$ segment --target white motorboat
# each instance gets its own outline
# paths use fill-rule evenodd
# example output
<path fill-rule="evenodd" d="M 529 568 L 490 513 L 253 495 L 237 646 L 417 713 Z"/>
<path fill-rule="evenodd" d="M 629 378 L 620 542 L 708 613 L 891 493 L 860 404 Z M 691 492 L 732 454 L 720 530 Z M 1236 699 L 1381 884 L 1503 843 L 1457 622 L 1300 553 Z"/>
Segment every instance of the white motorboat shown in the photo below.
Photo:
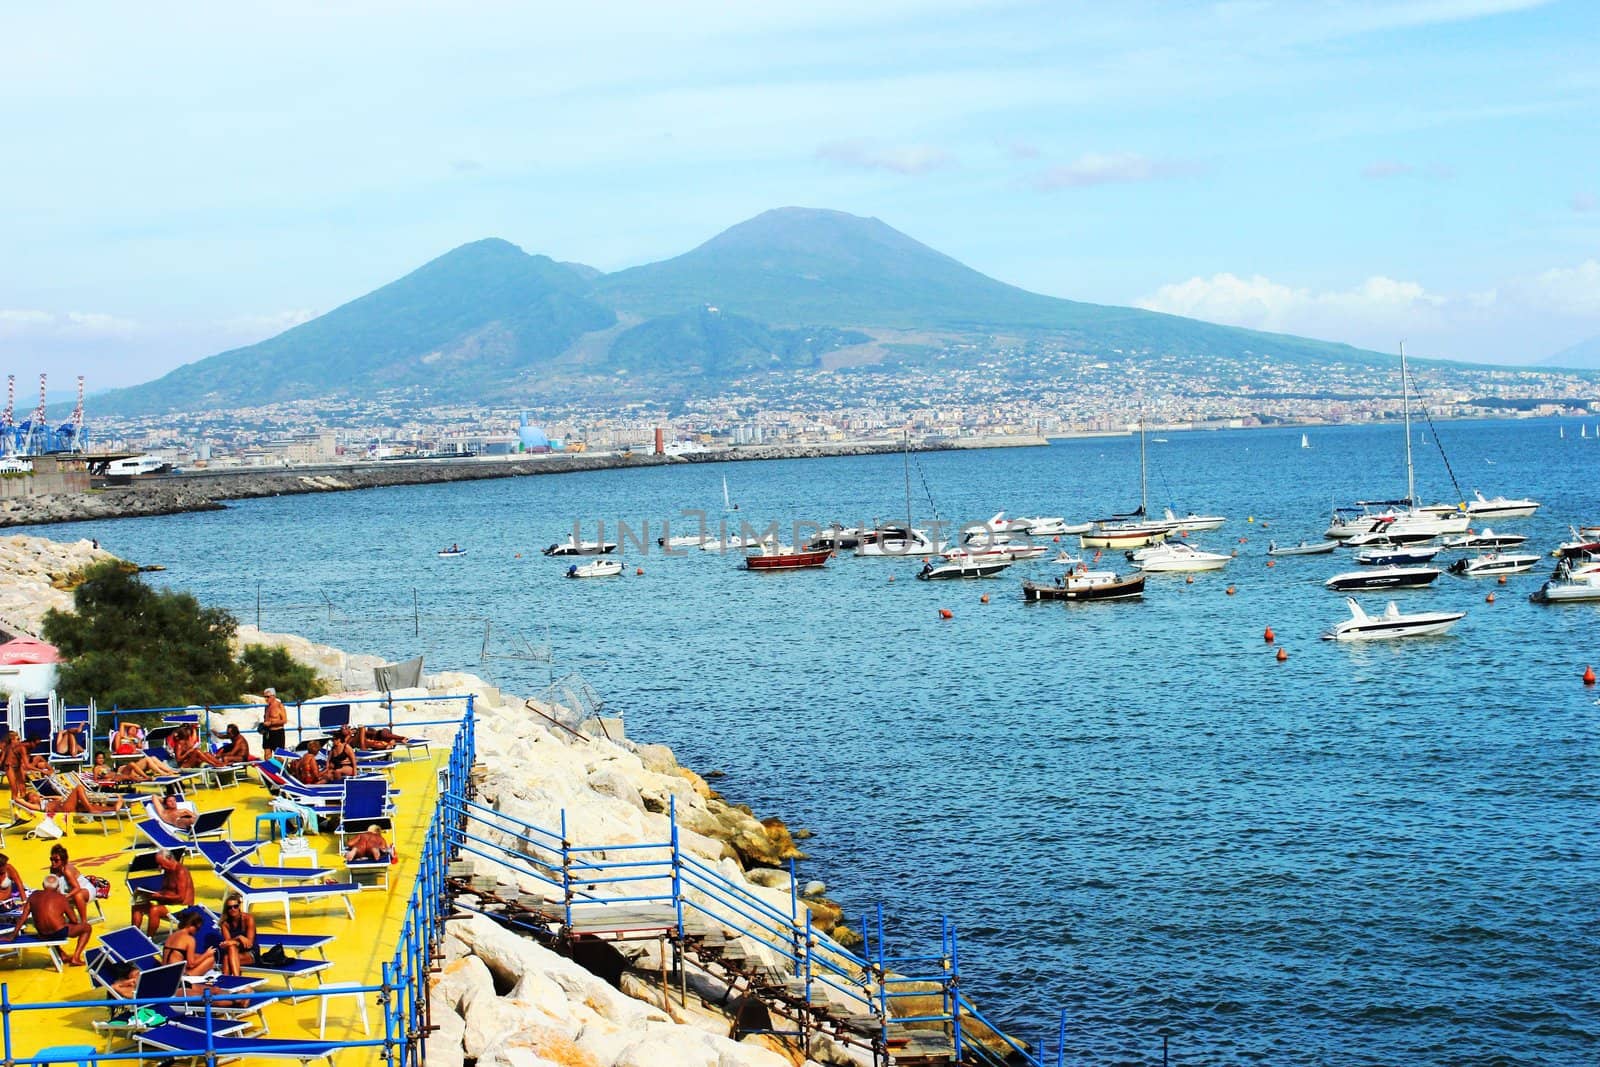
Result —
<path fill-rule="evenodd" d="M 1166 508 L 1161 522 L 1173 531 L 1192 532 L 1204 532 L 1216 530 L 1226 522 L 1226 517 L 1201 515 L 1192 512 L 1183 516 L 1177 516 L 1171 508 Z"/>
<path fill-rule="evenodd" d="M 1420 587 L 1432 583 L 1441 575 L 1442 571 L 1431 567 L 1370 567 L 1352 572 L 1346 572 L 1332 576 L 1324 582 L 1326 588 L 1339 591 Z"/>
<path fill-rule="evenodd" d="M 670 550 L 684 550 L 700 546 L 707 540 L 708 534 L 693 534 L 691 535 L 676 535 L 668 537 L 657 537 L 656 542 L 659 547 Z"/>
<path fill-rule="evenodd" d="M 1329 554 L 1340 545 L 1339 541 L 1329 539 L 1317 542 L 1309 542 L 1302 540 L 1296 545 L 1288 546 L 1279 546 L 1274 542 L 1270 542 L 1266 555 L 1275 557 L 1284 556 Z"/>
<path fill-rule="evenodd" d="M 922 580 L 934 580 L 990 577 L 999 573 L 1014 563 L 1012 559 L 985 559 L 961 558 L 952 559 L 947 557 L 939 561 L 927 560 L 915 577 Z"/>
<path fill-rule="evenodd" d="M 1432 513 L 1454 513 L 1463 509 L 1474 519 L 1513 518 L 1531 517 L 1538 509 L 1541 503 L 1527 498 L 1512 499 L 1501 496 L 1486 498 L 1481 491 L 1474 490 L 1474 499 L 1461 505 L 1438 504 L 1425 506 L 1420 510 Z"/>
<path fill-rule="evenodd" d="M 1559 569 L 1557 575 L 1548 580 L 1528 598 L 1535 603 L 1564 603 L 1600 601 L 1600 569 L 1579 573 L 1563 573 Z"/>
<path fill-rule="evenodd" d="M 1436 546 L 1400 546 L 1389 544 L 1377 544 L 1372 547 L 1362 550 L 1355 555 L 1356 562 L 1365 566 L 1404 566 L 1428 563 L 1442 550 Z"/>
<path fill-rule="evenodd" d="M 940 548 L 923 530 L 902 526 L 883 526 L 874 531 L 875 536 L 870 542 L 864 538 L 854 551 L 857 557 L 888 557 L 892 558 L 923 557 L 939 554 Z"/>
<path fill-rule="evenodd" d="M 1389 602 L 1383 614 L 1375 617 L 1367 615 L 1354 598 L 1345 598 L 1352 618 L 1339 622 L 1321 636 L 1326 640 L 1349 641 L 1382 639 L 1443 634 L 1464 616 L 1466 612 L 1426 612 L 1402 614 L 1394 602 Z"/>
<path fill-rule="evenodd" d="M 821 531 L 806 542 L 805 547 L 812 550 L 825 549 L 840 551 L 854 550 L 861 543 L 864 531 L 856 527 L 843 527 L 836 524 Z"/>
<path fill-rule="evenodd" d="M 1199 572 L 1219 570 L 1226 566 L 1232 557 L 1223 554 L 1204 551 L 1186 542 L 1177 541 L 1154 546 L 1132 554 L 1135 567 L 1144 572 Z"/>
<path fill-rule="evenodd" d="M 1495 533 L 1492 529 L 1487 528 L 1475 533 L 1470 529 L 1459 537 L 1446 539 L 1443 543 L 1444 549 L 1459 550 L 1473 550 L 1510 548 L 1520 546 L 1526 542 L 1528 536 L 1517 534 L 1507 535 Z"/>
<path fill-rule="evenodd" d="M 941 553 L 945 560 L 975 563 L 990 561 L 1002 561 L 1010 563 L 1037 558 L 1046 554 L 1050 549 L 1045 545 L 1036 545 L 1026 542 L 1003 541 L 995 544 L 971 543 L 947 550 Z"/>
<path fill-rule="evenodd" d="M 1080 523 L 1066 523 L 1060 533 L 1061 536 L 1080 536 L 1094 530 L 1094 522 L 1082 522 Z"/>
<path fill-rule="evenodd" d="M 729 533 L 718 537 L 695 541 L 701 551 L 717 553 L 736 552 L 760 549 L 775 542 L 775 537 L 769 534 L 765 537 L 755 536 L 745 537 L 738 534 Z"/>
<path fill-rule="evenodd" d="M 1009 532 L 1038 537 L 1043 536 L 1061 536 L 1070 534 L 1072 531 L 1061 516 L 1052 517 L 1018 517 L 1010 520 L 1007 527 Z M 1085 529 L 1090 528 L 1085 524 Z"/>
<path fill-rule="evenodd" d="M 1540 562 L 1540 556 L 1529 554 L 1489 552 L 1472 557 L 1458 559 L 1447 568 L 1453 574 L 1465 577 L 1475 577 L 1521 573 L 1527 572 Z"/>
<path fill-rule="evenodd" d="M 602 541 L 579 541 L 574 534 L 569 536 L 567 541 L 553 544 L 542 550 L 544 555 L 549 556 L 598 555 L 610 554 L 618 548 L 617 543 Z"/>
<path fill-rule="evenodd" d="M 574 579 L 607 577 L 616 576 L 622 573 L 623 565 L 620 560 L 611 559 L 609 560 L 596 560 L 583 564 L 574 564 L 569 566 L 565 577 Z"/>

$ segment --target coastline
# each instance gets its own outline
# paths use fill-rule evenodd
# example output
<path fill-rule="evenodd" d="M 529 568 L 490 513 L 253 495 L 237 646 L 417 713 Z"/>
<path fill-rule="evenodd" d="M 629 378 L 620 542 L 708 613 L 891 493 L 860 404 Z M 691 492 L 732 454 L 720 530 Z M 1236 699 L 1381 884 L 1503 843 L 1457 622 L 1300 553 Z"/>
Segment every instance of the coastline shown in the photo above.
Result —
<path fill-rule="evenodd" d="M 197 471 L 136 481 L 133 485 L 86 492 L 23 496 L 0 500 L 0 528 L 92 520 L 143 517 L 224 509 L 227 501 L 276 496 L 351 491 L 389 487 L 683 464 L 830 458 L 898 453 L 906 446 L 891 440 L 830 444 L 741 446 L 675 455 L 636 453 L 568 453 L 448 460 L 382 461 L 277 469 L 238 469 Z M 910 446 L 912 451 L 928 452 L 1003 447 L 1045 447 L 1049 443 L 1042 437 L 1010 436 L 1006 437 L 943 440 Z"/>
<path fill-rule="evenodd" d="M 686 851 L 738 882 L 775 915 L 799 906 L 817 953 L 835 956 L 858 940 L 822 883 L 790 874 L 788 862 L 807 858 L 795 841 L 811 835 L 722 797 L 665 746 L 628 740 L 620 717 L 584 718 L 575 710 L 507 694 L 469 672 L 443 671 L 423 676 L 419 687 L 384 694 L 371 689 L 372 671 L 383 659 L 240 624 L 236 642 L 282 647 L 296 660 L 315 669 L 338 691 L 306 704 L 362 697 L 392 697 L 396 724 L 430 717 L 417 697 L 473 696 L 479 760 L 474 770 L 480 802 L 514 819 L 562 827 L 576 839 L 621 849 L 652 846 L 672 833 Z M 621 1041 L 631 1050 L 627 1063 L 661 1065 L 718 1063 L 726 1067 L 818 1067 L 822 1064 L 867 1066 L 873 1061 L 863 1048 L 813 1031 L 804 1050 L 758 1031 L 735 1038 L 745 995 L 737 980 L 687 965 L 677 993 L 661 977 L 672 964 L 666 944 L 652 940 L 613 943 L 628 965 L 614 984 L 497 922 L 487 913 L 496 898 L 540 891 L 501 867 L 468 857 L 467 909 L 453 917 L 430 993 L 434 1031 L 428 1038 L 428 1057 L 445 1067 L 526 1067 L 528 1055 L 574 1054 L 558 1063 L 614 1062 Z M 84 540 L 68 543 L 25 535 L 0 537 L 0 592 L 0 619 L 15 632 L 37 637 L 46 610 L 71 610 L 74 576 L 90 563 L 116 557 Z M 918 981 L 895 1003 L 894 1015 L 919 1017 L 938 1010 L 937 987 Z M 214 723 L 252 728 L 260 714 L 250 710 L 217 711 Z M 1002 1039 L 976 1019 L 967 1021 L 968 1038 L 998 1048 Z"/>

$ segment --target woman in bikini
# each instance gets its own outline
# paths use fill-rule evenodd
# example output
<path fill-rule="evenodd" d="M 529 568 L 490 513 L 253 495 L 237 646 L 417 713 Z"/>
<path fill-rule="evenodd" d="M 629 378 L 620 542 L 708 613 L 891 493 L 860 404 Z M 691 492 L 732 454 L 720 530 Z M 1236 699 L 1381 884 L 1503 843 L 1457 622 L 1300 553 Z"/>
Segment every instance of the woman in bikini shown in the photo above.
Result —
<path fill-rule="evenodd" d="M 0 853 L 0 903 L 25 900 L 27 896 L 27 889 L 17 870 L 6 855 Z"/>
<path fill-rule="evenodd" d="M 328 780 L 336 781 L 355 776 L 358 772 L 356 755 L 343 736 L 335 735 L 329 752 L 327 766 L 325 773 Z"/>
<path fill-rule="evenodd" d="M 118 755 L 133 755 L 143 752 L 145 747 L 145 732 L 139 724 L 131 720 L 123 720 L 118 726 L 111 740 L 111 751 Z"/>
<path fill-rule="evenodd" d="M 225 899 L 221 924 L 221 940 L 219 948 L 223 955 L 221 968 L 225 974 L 239 975 L 243 966 L 254 962 L 257 943 L 256 925 L 253 916 L 242 908 L 242 896 L 236 892 L 230 892 Z"/>
<path fill-rule="evenodd" d="M 173 753 L 179 766 L 183 768 L 194 768 L 203 765 L 218 767 L 223 766 L 223 761 L 210 753 L 199 742 L 196 728 L 191 725 L 184 725 L 172 737 Z"/>
<path fill-rule="evenodd" d="M 186 976 L 204 975 L 216 967 L 216 949 L 208 949 L 203 952 L 198 951 L 197 934 L 204 920 L 203 914 L 197 910 L 190 910 L 180 917 L 178 926 L 165 942 L 162 953 L 162 965 L 178 962 L 184 963 Z"/>
<path fill-rule="evenodd" d="M 70 860 L 67 849 L 57 842 L 50 850 L 49 865 L 50 872 L 59 876 L 62 881 L 62 891 L 68 898 L 79 922 L 88 923 L 87 909 L 95 894 L 95 887 Z"/>

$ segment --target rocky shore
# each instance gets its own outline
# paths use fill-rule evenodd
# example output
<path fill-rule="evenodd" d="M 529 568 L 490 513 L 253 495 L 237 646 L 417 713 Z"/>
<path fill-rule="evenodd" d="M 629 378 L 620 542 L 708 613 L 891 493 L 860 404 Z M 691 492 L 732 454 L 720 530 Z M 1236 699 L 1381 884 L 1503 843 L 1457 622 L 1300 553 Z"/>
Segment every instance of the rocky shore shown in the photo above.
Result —
<path fill-rule="evenodd" d="M 869 1052 L 816 1035 L 806 1051 L 773 1037 L 753 1034 L 734 1042 L 732 1008 L 739 994 L 713 975 L 691 968 L 685 975 L 687 998 L 665 991 L 659 975 L 669 964 L 658 941 L 618 942 L 628 966 L 615 986 L 534 941 L 525 939 L 480 914 L 450 923 L 430 997 L 434 1031 L 427 1041 L 430 1062 L 446 1067 L 745 1067 L 802 1067 L 871 1064 Z M 514 819 L 545 826 L 560 825 L 563 814 L 572 840 L 621 845 L 659 843 L 669 838 L 668 809 L 675 807 L 682 847 L 779 913 L 788 914 L 791 900 L 787 860 L 802 856 L 782 820 L 761 818 L 718 795 L 699 774 L 680 765 L 667 747 L 626 740 L 617 721 L 581 723 L 567 710 L 510 696 L 470 674 L 447 672 L 426 676 L 420 689 L 397 691 L 399 723 L 436 714 L 428 705 L 406 702 L 425 695 L 474 695 L 480 802 Z M 0 615 L 17 632 L 35 635 L 48 608 L 70 609 L 72 576 L 108 554 L 83 541 L 70 544 L 23 536 L 0 537 Z M 241 625 L 239 642 L 279 645 L 353 698 L 369 685 L 379 659 Z M 836 952 L 852 938 L 818 882 L 797 888 L 814 924 L 817 952 Z M 507 894 L 538 892 L 494 864 L 473 860 L 484 877 L 504 882 Z M 260 713 L 243 711 L 219 717 L 250 728 Z M 915 1013 L 923 1007 L 916 998 L 896 1002 L 896 1013 Z"/>
<path fill-rule="evenodd" d="M 556 474 L 607 469 L 697 463 L 827 458 L 900 452 L 903 446 L 894 442 L 860 442 L 843 444 L 743 446 L 677 455 L 606 453 L 553 454 L 481 459 L 371 462 L 288 469 L 199 471 L 137 480 L 131 485 L 74 493 L 41 494 L 0 500 L 0 528 L 63 522 L 149 516 L 221 509 L 225 501 L 297 494 L 339 492 L 395 486 Z M 1042 438 L 979 439 L 913 447 L 919 452 L 978 447 L 1009 447 L 1046 444 Z"/>

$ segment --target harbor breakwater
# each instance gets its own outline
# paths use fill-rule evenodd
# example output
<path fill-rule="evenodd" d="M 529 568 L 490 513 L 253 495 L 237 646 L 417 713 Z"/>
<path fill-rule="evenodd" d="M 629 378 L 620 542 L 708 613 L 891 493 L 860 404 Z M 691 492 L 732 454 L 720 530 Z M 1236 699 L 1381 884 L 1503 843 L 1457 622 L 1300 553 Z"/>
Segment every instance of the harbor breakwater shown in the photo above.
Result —
<path fill-rule="evenodd" d="M 686 974 L 687 997 L 666 991 L 658 976 L 674 964 L 664 944 L 654 940 L 617 942 L 629 965 L 615 985 L 480 914 L 449 922 L 430 996 L 429 1062 L 446 1067 L 547 1067 L 815 1067 L 871 1064 L 870 1052 L 815 1034 L 806 1050 L 761 1033 L 731 1039 L 741 991 L 705 972 Z M 420 688 L 393 691 L 395 722 L 409 733 L 443 729 L 404 726 L 438 714 L 421 696 L 474 696 L 480 803 L 524 824 L 565 827 L 569 839 L 621 847 L 662 842 L 670 836 L 669 811 L 675 811 L 680 847 L 777 913 L 788 913 L 792 899 L 787 860 L 804 857 L 782 819 L 762 818 L 718 795 L 701 775 L 679 764 L 669 747 L 629 741 L 616 720 L 579 722 L 572 711 L 508 695 L 471 673 L 443 672 L 425 676 Z M 113 557 L 86 541 L 66 543 L 14 534 L 0 539 L 0 617 L 16 633 L 37 636 L 46 610 L 71 610 L 73 578 L 91 563 Z M 241 625 L 238 642 L 279 646 L 342 690 L 327 701 L 383 696 L 370 688 L 373 669 L 385 661 L 286 634 L 269 634 Z M 815 952 L 832 952 L 854 940 L 820 882 L 794 887 L 811 916 Z M 468 856 L 481 875 L 502 883 L 508 895 L 541 892 L 535 880 Z M 259 711 L 214 712 L 214 726 L 254 729 Z M 895 1014 L 915 1014 L 937 1002 L 908 996 L 895 1004 Z M 357 704 L 355 719 L 378 721 L 384 712 Z M 969 1036 L 982 1036 L 982 1028 L 969 1024 Z"/>
<path fill-rule="evenodd" d="M 639 453 L 565 453 L 452 460 L 380 461 L 282 469 L 210 470 L 138 479 L 131 484 L 87 491 L 38 493 L 0 499 L 0 528 L 63 522 L 162 515 L 221 509 L 230 500 L 567 473 L 629 467 L 665 466 L 674 464 L 824 458 L 901 452 L 905 445 L 890 440 L 831 444 L 743 446 L 674 455 Z M 1048 442 L 1038 436 L 1010 436 L 943 440 L 911 446 L 913 451 L 940 451 L 970 448 L 1045 446 Z"/>

